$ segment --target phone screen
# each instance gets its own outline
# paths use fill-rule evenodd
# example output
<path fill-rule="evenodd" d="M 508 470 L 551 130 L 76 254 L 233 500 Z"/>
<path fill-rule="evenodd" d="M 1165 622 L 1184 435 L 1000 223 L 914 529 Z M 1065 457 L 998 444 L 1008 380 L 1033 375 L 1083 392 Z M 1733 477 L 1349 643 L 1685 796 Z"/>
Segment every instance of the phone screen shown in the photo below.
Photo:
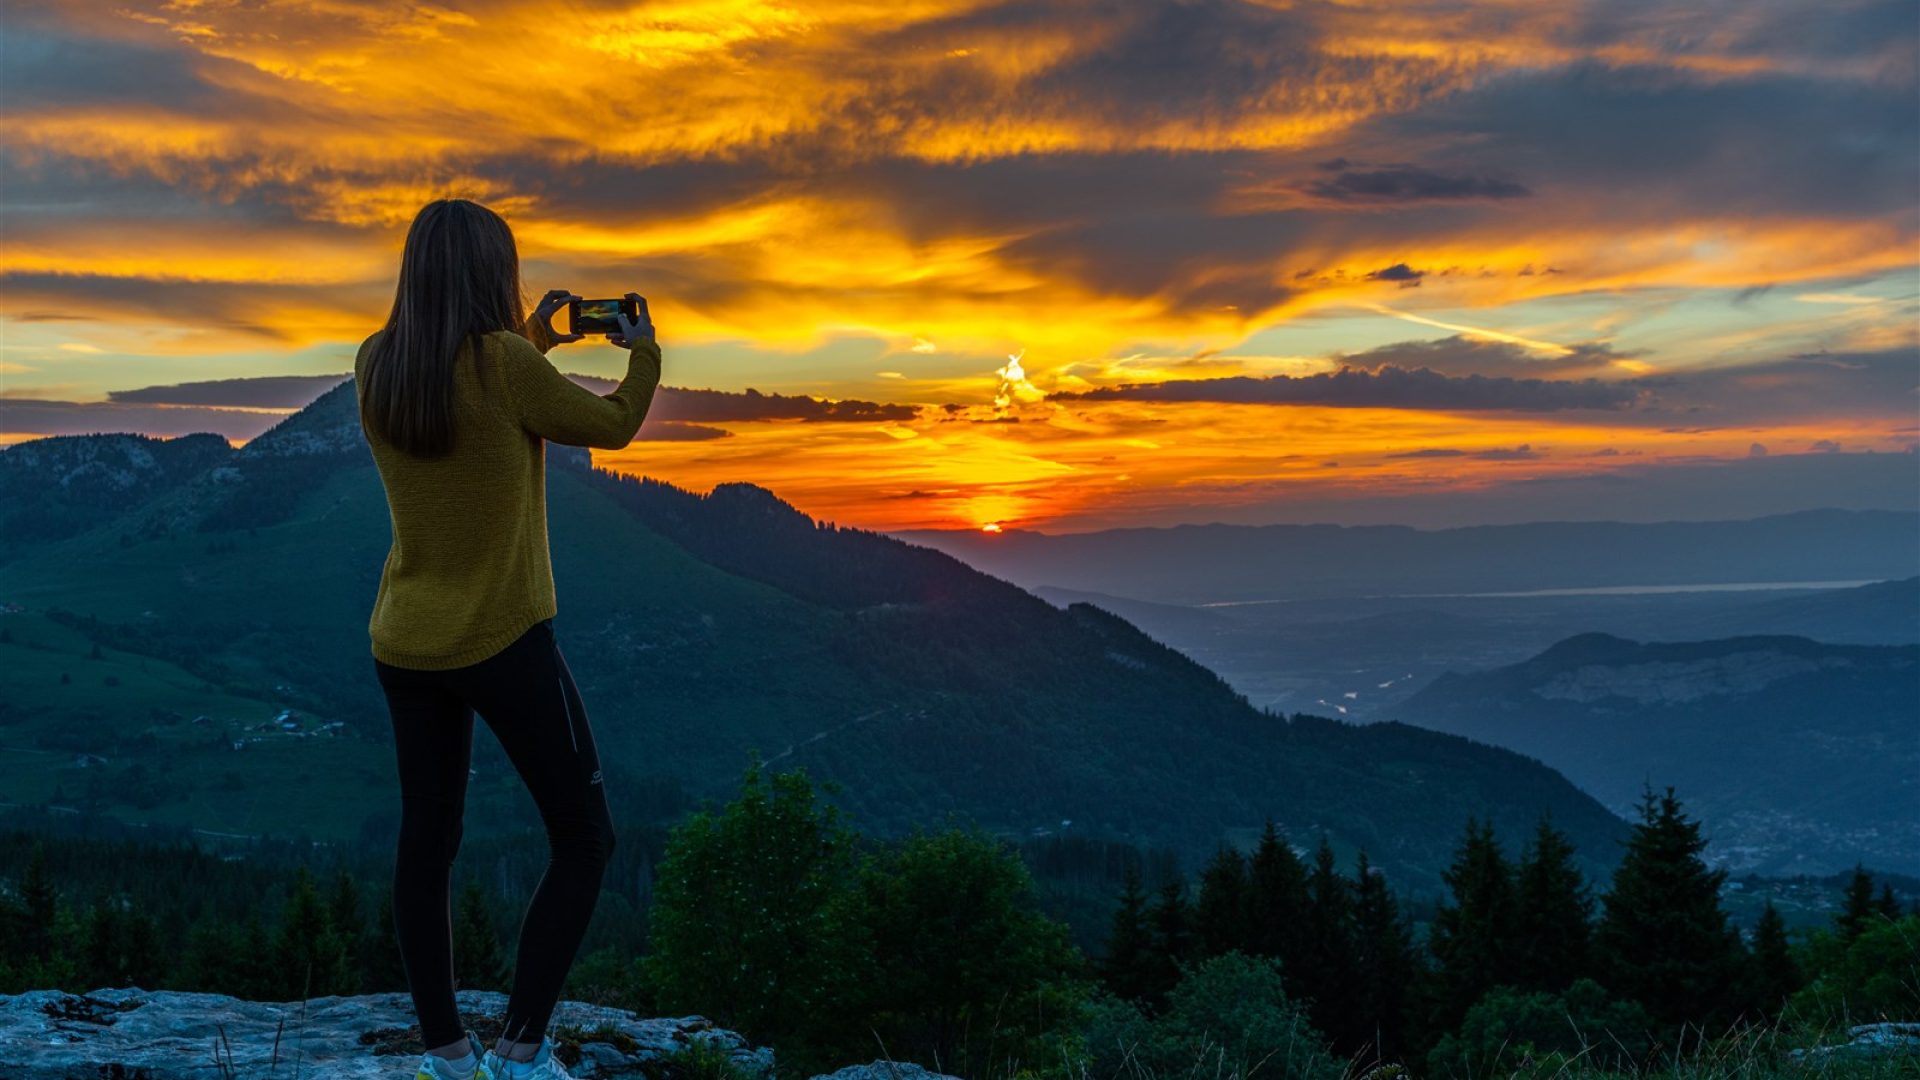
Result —
<path fill-rule="evenodd" d="M 610 299 L 582 300 L 572 303 L 570 312 L 571 332 L 581 334 L 609 334 L 619 331 L 618 314 L 624 311 L 631 320 L 637 316 L 637 309 L 631 301 L 623 299 Z"/>

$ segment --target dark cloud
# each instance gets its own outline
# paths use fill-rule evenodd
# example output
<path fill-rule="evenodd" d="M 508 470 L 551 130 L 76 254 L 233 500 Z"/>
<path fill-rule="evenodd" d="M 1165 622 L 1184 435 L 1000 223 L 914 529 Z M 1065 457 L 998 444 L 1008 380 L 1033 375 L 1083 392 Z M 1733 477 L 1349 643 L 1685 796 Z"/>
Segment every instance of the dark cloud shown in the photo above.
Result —
<path fill-rule="evenodd" d="M 732 433 L 723 429 L 699 425 L 654 420 L 650 415 L 638 432 L 639 441 L 702 441 L 732 437 Z"/>
<path fill-rule="evenodd" d="M 1054 399 L 1117 400 L 1402 408 L 1436 410 L 1546 412 L 1583 409 L 1615 411 L 1623 421 L 1673 432 L 1708 432 L 1721 427 L 1817 420 L 1832 422 L 1884 416 L 1893 401 L 1920 407 L 1920 349 L 1909 347 L 1860 352 L 1799 354 L 1771 361 L 1613 379 L 1520 377 L 1498 373 L 1532 369 L 1563 374 L 1600 369 L 1626 356 L 1603 344 L 1576 345 L 1568 355 L 1535 358 L 1520 346 L 1457 337 L 1428 342 L 1403 342 L 1338 357 L 1340 370 L 1308 376 L 1237 377 L 1138 384 L 1051 395 Z"/>
<path fill-rule="evenodd" d="M 1482 374 L 1549 374 L 1559 375 L 1602 372 L 1619 361 L 1645 355 L 1643 350 L 1621 351 L 1606 343 L 1592 342 L 1571 344 L 1565 353 L 1555 353 L 1508 342 L 1457 334 L 1445 338 L 1396 342 L 1353 353 L 1336 354 L 1335 358 L 1346 366 L 1363 367 L 1395 366 L 1405 368 L 1429 368 L 1449 375 Z"/>
<path fill-rule="evenodd" d="M 269 376 L 203 381 L 108 392 L 110 401 L 126 404 L 157 404 L 299 409 L 344 380 L 341 374 L 304 376 Z"/>
<path fill-rule="evenodd" d="M 891 93 L 868 98 L 850 111 L 845 120 L 887 119 L 901 124 L 971 107 L 985 113 L 1059 113 L 1135 127 L 1161 122 L 1188 123 L 1195 116 L 1235 116 L 1253 112 L 1325 107 L 1322 87 L 1359 81 L 1375 70 L 1421 70 L 1434 65 L 1420 59 L 1335 57 L 1317 49 L 1325 34 L 1311 13 L 1228 0 L 1187 0 L 1181 3 L 1140 3 L 1135 0 L 1008 0 L 949 17 L 928 20 L 864 42 L 862 50 L 877 55 L 943 51 L 956 47 L 1019 47 L 1024 41 L 1078 38 L 1079 45 L 1018 86 L 1014 97 L 993 69 L 967 64 L 943 65 L 924 81 L 886 80 Z"/>
<path fill-rule="evenodd" d="M 1717 54 L 1755 59 L 1815 61 L 1854 60 L 1880 52 L 1897 54 L 1913 41 L 1917 29 L 1912 4 L 1903 0 L 1829 0 L 1819 7 L 1819 18 L 1809 18 L 1794 5 L 1756 5 L 1739 0 L 1718 0 L 1677 5 L 1601 3 L 1582 5 L 1561 22 L 1558 40 L 1575 47 L 1593 47 L 1629 41 L 1657 43 L 1664 52 L 1678 56 Z"/>
<path fill-rule="evenodd" d="M 872 422 L 912 420 L 917 414 L 917 406 L 878 403 L 854 399 L 831 400 L 799 395 L 768 394 L 753 389 L 737 392 L 663 386 L 656 392 L 648 420 L 682 423 L 770 420 L 797 420 L 821 422 Z M 109 392 L 112 404 L 185 405 L 298 409 L 350 376 L 335 374 L 308 376 L 258 376 L 149 387 Z M 618 382 L 597 376 L 571 374 L 567 377 L 596 393 L 609 393 Z"/>
<path fill-rule="evenodd" d="M 144 105 L 157 101 L 192 111 L 216 107 L 220 90 L 202 78 L 197 69 L 201 53 L 173 44 L 148 44 L 81 35 L 52 25 L 12 25 L 0 38 L 0 93 L 11 110 L 50 105 Z M 216 65 L 232 62 L 213 60 Z"/>
<path fill-rule="evenodd" d="M 211 431 L 235 440 L 250 440 L 278 422 L 284 414 L 305 406 L 349 376 L 338 374 L 311 376 L 266 376 L 204 381 L 110 392 L 109 401 L 92 402 L 0 397 L 0 434 L 58 435 L 121 432 L 166 436 Z M 853 423 L 912 420 L 919 411 L 914 406 L 851 400 L 834 401 L 803 396 L 660 387 L 637 438 L 641 441 L 702 441 L 729 437 L 732 433 L 711 423 L 765 420 Z M 613 389 L 616 381 L 593 376 L 569 375 L 579 385 L 601 395 Z"/>
<path fill-rule="evenodd" d="M 1909 412 L 1920 407 L 1920 347 L 1836 353 L 1802 353 L 1771 361 L 1653 375 L 1634 380 L 1654 398 L 1649 414 L 1680 415 L 1714 424 L 1760 424 L 1815 420 L 1834 422 L 1882 417 L 1903 403 Z"/>
<path fill-rule="evenodd" d="M 1424 271 L 1415 270 L 1403 262 L 1370 272 L 1365 276 L 1371 280 L 1393 281 L 1407 283 L 1417 283 L 1425 275 Z"/>
<path fill-rule="evenodd" d="M 830 400 L 800 395 L 767 394 L 751 388 L 743 392 L 661 387 L 656 393 L 648 415 L 648 422 L 658 421 L 719 423 L 776 420 L 796 420 L 812 422 L 875 422 L 912 420 L 918 413 L 917 406 L 877 403 L 853 399 Z M 592 376 L 570 375 L 573 380 L 601 394 L 609 391 L 616 385 L 615 381 Z"/>
<path fill-rule="evenodd" d="M 1413 166 L 1401 165 L 1366 171 L 1343 171 L 1333 179 L 1315 181 L 1305 189 L 1312 194 L 1339 201 L 1372 202 L 1410 202 L 1426 200 L 1507 199 L 1532 195 L 1531 191 L 1519 183 L 1487 177 L 1464 175 L 1445 175 Z"/>
<path fill-rule="evenodd" d="M 912 420 L 917 414 L 917 408 L 910 405 L 884 404 L 851 399 L 834 401 L 804 396 L 765 394 L 751 388 L 739 393 L 702 389 L 662 388 L 657 394 L 650 414 L 666 420 L 720 422 L 724 421 L 795 420 L 818 422 L 871 422 Z"/>
<path fill-rule="evenodd" d="M 1527 443 L 1511 448 L 1491 448 L 1474 452 L 1453 448 L 1429 448 L 1386 454 L 1389 459 L 1469 458 L 1497 461 L 1516 460 L 1533 460 L 1542 456 Z"/>
<path fill-rule="evenodd" d="M 1642 391 L 1621 381 L 1525 379 L 1483 375 L 1451 376 L 1425 368 L 1409 369 L 1388 365 L 1373 371 L 1349 367 L 1308 376 L 1236 377 L 1140 384 L 1052 395 L 1058 399 L 1308 405 L 1442 410 L 1547 412 L 1574 409 L 1620 410 L 1637 404 Z"/>
<path fill-rule="evenodd" d="M 1159 296 L 1179 311 L 1213 310 L 1229 305 L 1250 313 L 1278 304 L 1299 292 L 1276 282 L 1274 262 L 1310 239 L 1315 223 L 1305 215 L 1274 212 L 1221 218 L 1201 204 L 1178 210 L 1138 215 L 1118 214 L 1112 218 L 1048 230 L 1014 241 L 999 249 L 1001 259 L 1046 278 L 1072 280 L 1102 295 Z"/>
<path fill-rule="evenodd" d="M 268 322 L 261 314 L 282 306 L 300 311 L 307 324 L 297 329 L 323 332 L 336 340 L 357 344 L 379 325 L 363 313 L 384 310 L 392 298 L 392 282 L 356 282 L 334 285 L 194 281 L 143 277 L 0 271 L 0 292 L 8 306 L 17 304 L 47 319 L 113 320 L 123 322 L 137 318 L 164 325 L 188 324 L 188 333 L 215 331 L 255 338 L 265 345 L 293 344 L 295 326 Z M 193 312 L 191 319 L 183 319 L 181 312 Z"/>
<path fill-rule="evenodd" d="M 90 403 L 40 399 L 0 398 L 0 434 L 21 435 L 66 435 L 112 433 L 134 433 L 165 437 L 206 432 L 217 433 L 231 440 L 247 440 L 260 435 L 282 419 L 284 414 L 184 406 L 123 405 L 110 402 Z"/>
<path fill-rule="evenodd" d="M 1914 84 L 1897 80 L 1819 79 L 1780 71 L 1736 79 L 1695 78 L 1665 67 L 1613 66 L 1592 60 L 1559 67 L 1509 73 L 1472 89 L 1364 123 L 1349 137 L 1352 145 L 1390 148 L 1412 141 L 1452 140 L 1479 162 L 1507 171 L 1523 164 L 1531 180 L 1572 197 L 1590 218 L 1647 221 L 1683 217 L 1870 217 L 1910 213 L 1915 187 L 1920 183 L 1920 110 L 1913 109 Z M 1550 200 L 1528 200 L 1537 212 L 1549 212 Z M 1916 50 L 1915 23 L 1901 35 Z"/>

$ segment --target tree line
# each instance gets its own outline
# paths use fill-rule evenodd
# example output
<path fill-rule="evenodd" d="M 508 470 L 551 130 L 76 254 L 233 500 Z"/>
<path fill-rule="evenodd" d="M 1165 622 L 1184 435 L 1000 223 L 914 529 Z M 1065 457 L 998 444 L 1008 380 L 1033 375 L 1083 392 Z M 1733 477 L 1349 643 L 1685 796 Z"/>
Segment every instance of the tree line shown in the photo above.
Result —
<path fill-rule="evenodd" d="M 1546 1044 L 1586 1047 L 1627 1066 L 1651 1054 L 1680 1052 L 1742 1026 L 1777 1021 L 1788 1014 L 1826 1026 L 1869 1017 L 1893 1005 L 1920 1016 L 1920 910 L 1905 912 L 1890 887 L 1857 867 L 1832 932 L 1796 949 L 1776 908 L 1768 901 L 1749 941 L 1731 925 L 1720 900 L 1726 873 L 1706 865 L 1702 832 L 1671 790 L 1647 796 L 1608 891 L 1597 897 L 1574 864 L 1575 847 L 1544 817 L 1517 858 L 1508 855 L 1488 824 L 1469 820 L 1444 878 L 1447 894 L 1424 928 L 1416 928 L 1363 851 L 1348 877 L 1325 840 L 1304 860 L 1271 822 L 1250 855 L 1223 847 L 1200 875 L 1196 889 L 1172 879 L 1149 897 L 1131 875 L 1117 905 L 1099 969 L 1106 988 L 1151 1014 L 1204 962 L 1231 953 L 1274 959 L 1282 985 L 1343 1057 L 1370 1062 L 1420 1062 L 1437 1072 L 1482 1073 L 1517 1031 L 1529 1029 Z M 1843 966 L 1849 949 L 1871 931 L 1882 934 L 1867 950 L 1886 959 L 1884 985 L 1849 999 L 1832 980 L 1814 987 L 1816 972 Z"/>
<path fill-rule="evenodd" d="M 1271 823 L 1249 853 L 1222 848 L 1191 884 L 1173 873 L 1149 894 L 1134 859 L 1111 847 L 1061 848 L 1048 856 L 1092 882 L 1117 863 L 1125 872 L 1102 947 L 1084 951 L 1055 917 L 1013 844 L 953 826 L 882 840 L 851 829 L 800 769 L 769 775 L 752 766 L 732 802 L 691 813 L 668 835 L 644 911 L 617 904 L 602 910 L 631 928 L 575 965 L 567 995 L 656 1015 L 701 1014 L 775 1049 L 784 1070 L 805 1076 L 884 1054 L 964 1077 L 1223 1070 L 1287 1080 L 1335 1080 L 1356 1064 L 1403 1063 L 1431 1076 L 1482 1076 L 1515 1056 L 1627 1070 L 1752 1032 L 1804 1041 L 1856 1021 L 1920 1017 L 1920 912 L 1904 911 L 1889 886 L 1856 869 L 1832 926 L 1793 941 L 1770 903 L 1749 939 L 1732 928 L 1719 899 L 1725 875 L 1705 865 L 1703 837 L 1673 794 L 1647 797 L 1620 864 L 1599 896 L 1575 869 L 1573 845 L 1545 819 L 1515 857 L 1483 822 L 1468 822 L 1445 878 L 1447 896 L 1421 920 L 1361 852 L 1347 873 L 1325 840 L 1305 859 Z M 404 988 L 387 900 L 338 865 L 326 874 L 213 860 L 184 848 L 148 851 L 143 882 L 192 906 L 169 907 L 137 892 L 66 895 L 54 866 L 79 876 L 84 853 L 36 846 L 0 899 L 0 991 L 133 985 L 208 991 L 267 1001 Z M 512 975 L 490 892 L 469 878 L 455 894 L 455 964 L 462 987 L 503 989 Z"/>

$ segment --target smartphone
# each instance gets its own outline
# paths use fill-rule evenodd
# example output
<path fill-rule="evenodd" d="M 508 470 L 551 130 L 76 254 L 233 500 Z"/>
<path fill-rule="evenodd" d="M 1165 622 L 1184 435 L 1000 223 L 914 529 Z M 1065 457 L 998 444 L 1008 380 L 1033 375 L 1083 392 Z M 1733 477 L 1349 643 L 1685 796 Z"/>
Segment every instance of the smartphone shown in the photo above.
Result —
<path fill-rule="evenodd" d="M 588 335 L 599 334 L 611 334 L 620 331 L 617 314 L 624 313 L 630 321 L 639 321 L 638 305 L 629 298 L 612 299 L 584 299 L 569 301 L 569 320 L 571 333 Z"/>

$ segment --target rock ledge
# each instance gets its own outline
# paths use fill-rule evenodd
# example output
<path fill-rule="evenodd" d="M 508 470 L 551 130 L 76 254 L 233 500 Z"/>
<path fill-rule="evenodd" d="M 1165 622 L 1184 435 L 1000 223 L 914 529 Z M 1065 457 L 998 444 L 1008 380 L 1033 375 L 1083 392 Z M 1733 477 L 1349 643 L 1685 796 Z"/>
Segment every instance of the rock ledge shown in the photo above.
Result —
<path fill-rule="evenodd" d="M 0 1074 L 11 1080 L 230 1080 L 285 1077 L 306 1080 L 410 1080 L 420 1046 L 410 998 L 403 993 L 317 998 L 305 1002 L 265 1003 L 212 994 L 122 988 L 79 994 L 45 990 L 0 997 Z M 658 1076 L 660 1060 L 698 1042 L 724 1052 L 743 1074 L 772 1079 L 773 1049 L 750 1047 L 740 1034 L 716 1027 L 704 1017 L 642 1018 L 627 1010 L 563 1001 L 553 1017 L 552 1031 L 576 1077 Z M 504 993 L 465 990 L 456 996 L 463 1016 L 484 1040 L 498 1031 L 495 1019 L 506 1010 Z"/>

